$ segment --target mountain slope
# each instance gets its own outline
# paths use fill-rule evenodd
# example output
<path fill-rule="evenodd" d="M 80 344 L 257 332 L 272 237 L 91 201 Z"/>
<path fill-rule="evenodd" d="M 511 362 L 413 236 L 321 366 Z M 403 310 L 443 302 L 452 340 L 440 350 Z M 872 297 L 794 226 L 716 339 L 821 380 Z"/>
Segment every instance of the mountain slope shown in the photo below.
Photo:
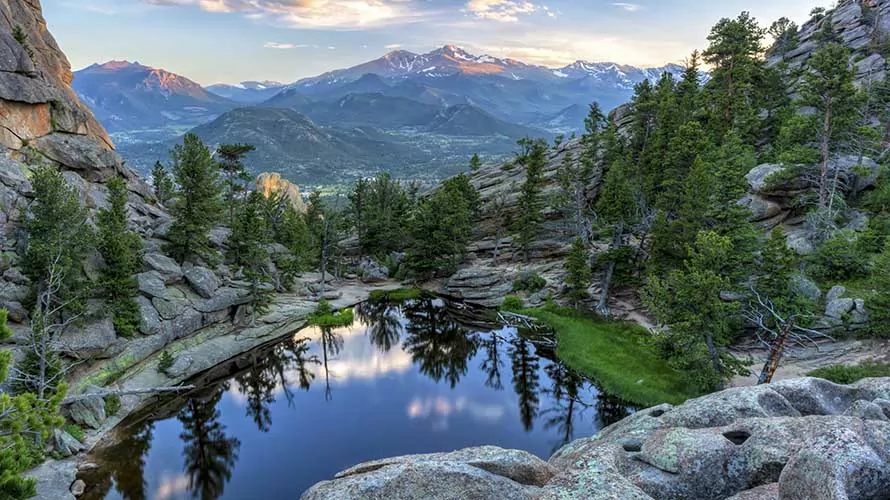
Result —
<path fill-rule="evenodd" d="M 102 124 L 111 132 L 127 131 L 172 126 L 193 126 L 210 120 L 222 113 L 236 107 L 236 103 L 207 91 L 198 84 L 186 78 L 163 70 L 125 61 L 113 61 L 102 64 L 95 64 L 74 73 L 72 87 L 84 103 L 89 106 Z"/>
<path fill-rule="evenodd" d="M 437 114 L 431 122 L 427 123 L 426 128 L 428 132 L 446 135 L 469 136 L 502 136 L 517 139 L 525 137 L 539 137 L 547 134 L 543 131 L 531 129 L 527 127 L 502 121 L 480 109 L 470 105 L 464 104 L 449 107 Z"/>
<path fill-rule="evenodd" d="M 291 109 L 248 107 L 229 111 L 209 123 L 196 127 L 192 131 L 211 147 L 225 143 L 248 143 L 256 146 L 256 151 L 249 154 L 246 163 L 252 172 L 274 171 L 282 173 L 286 178 L 304 183 L 327 183 L 343 181 L 385 168 L 393 162 L 420 159 L 422 154 L 409 146 L 392 143 L 359 130 L 341 131 L 321 128 L 306 116 Z M 166 161 L 170 150 L 179 139 L 163 143 L 147 145 L 132 145 L 124 148 L 129 159 L 144 168 L 157 160 Z"/>
<path fill-rule="evenodd" d="M 267 100 L 273 97 L 281 91 L 286 84 L 272 81 L 245 81 L 236 85 L 220 84 L 210 85 L 204 89 L 219 96 L 239 103 L 248 104 L 256 104 Z"/>

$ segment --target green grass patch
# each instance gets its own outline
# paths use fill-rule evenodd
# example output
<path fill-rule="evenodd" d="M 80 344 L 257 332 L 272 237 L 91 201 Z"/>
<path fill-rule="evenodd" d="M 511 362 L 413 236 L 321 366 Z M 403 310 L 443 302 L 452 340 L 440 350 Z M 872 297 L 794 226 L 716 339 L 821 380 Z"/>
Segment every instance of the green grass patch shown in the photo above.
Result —
<path fill-rule="evenodd" d="M 686 400 L 700 395 L 685 380 L 685 375 L 669 366 L 666 360 L 659 357 L 653 349 L 644 342 L 648 334 L 642 327 L 629 323 L 605 322 L 586 317 L 573 316 L 565 311 L 535 309 L 522 311 L 548 324 L 556 331 L 558 341 L 557 356 L 569 367 L 593 379 L 605 392 L 634 404 L 652 406 L 663 403 L 679 404 Z"/>
<path fill-rule="evenodd" d="M 424 295 L 424 291 L 419 288 L 401 288 L 403 289 L 389 290 L 372 290 L 370 293 L 370 299 L 373 301 L 380 301 L 384 300 L 398 302 L 420 299 Z"/>
<path fill-rule="evenodd" d="M 812 377 L 822 378 L 840 384 L 850 384 L 866 378 L 883 377 L 890 377 L 890 363 L 880 363 L 871 361 L 867 361 L 860 364 L 854 365 L 835 365 L 814 370 L 806 374 Z"/>
<path fill-rule="evenodd" d="M 313 326 L 326 327 L 344 327 L 352 325 L 354 321 L 354 311 L 350 308 L 331 313 L 316 315 L 312 315 L 309 320 L 309 324 Z"/>

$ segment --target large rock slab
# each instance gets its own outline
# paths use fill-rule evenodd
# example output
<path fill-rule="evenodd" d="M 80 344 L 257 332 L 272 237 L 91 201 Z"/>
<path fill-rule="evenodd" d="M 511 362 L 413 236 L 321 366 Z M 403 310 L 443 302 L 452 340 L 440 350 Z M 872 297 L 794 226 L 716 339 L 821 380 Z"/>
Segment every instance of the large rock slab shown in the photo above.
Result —
<path fill-rule="evenodd" d="M 212 298 L 215 291 L 219 288 L 220 284 L 219 280 L 212 270 L 202 267 L 196 266 L 188 269 L 184 272 L 184 276 L 187 282 L 196 293 L 205 298 Z"/>
<path fill-rule="evenodd" d="M 338 474 L 334 480 L 317 484 L 302 496 L 302 500 L 365 500 L 397 498 L 407 500 L 463 500 L 468 499 L 491 500 L 514 499 L 520 500 L 537 498 L 541 487 L 552 478 L 556 471 L 550 465 L 529 453 L 488 446 L 461 450 L 451 453 L 446 453 L 400 457 L 364 463 Z"/>

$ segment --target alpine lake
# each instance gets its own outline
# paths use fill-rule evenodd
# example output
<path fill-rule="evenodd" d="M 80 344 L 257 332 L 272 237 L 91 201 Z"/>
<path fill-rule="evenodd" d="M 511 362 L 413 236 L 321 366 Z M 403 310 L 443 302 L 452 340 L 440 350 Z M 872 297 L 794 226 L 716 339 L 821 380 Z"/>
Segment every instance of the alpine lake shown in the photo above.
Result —
<path fill-rule="evenodd" d="M 374 300 L 355 306 L 353 325 L 339 328 L 306 327 L 271 345 L 260 347 L 216 367 L 189 382 L 198 388 L 184 395 L 162 397 L 121 424 L 107 444 L 92 451 L 89 460 L 100 467 L 79 475 L 89 485 L 83 499 L 296 499 L 312 485 L 360 462 L 405 454 L 445 452 L 472 446 L 489 445 L 526 450 L 545 459 L 570 440 L 594 435 L 599 429 L 628 415 L 634 409 L 600 391 L 594 383 L 573 372 L 556 360 L 552 334 L 521 331 L 497 323 L 494 312 L 429 295 L 405 301 Z"/>

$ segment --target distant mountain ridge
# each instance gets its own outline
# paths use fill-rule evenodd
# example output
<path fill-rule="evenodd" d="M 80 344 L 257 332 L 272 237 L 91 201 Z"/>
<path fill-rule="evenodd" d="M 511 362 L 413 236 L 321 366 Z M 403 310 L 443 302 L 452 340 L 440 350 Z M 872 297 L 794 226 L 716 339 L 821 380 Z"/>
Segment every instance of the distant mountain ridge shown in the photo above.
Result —
<path fill-rule="evenodd" d="M 221 84 L 208 85 L 205 89 L 217 95 L 240 103 L 253 104 L 259 103 L 267 100 L 273 97 L 284 88 L 286 84 L 274 81 L 245 81 L 235 85 Z"/>
<path fill-rule="evenodd" d="M 610 62 L 593 63 L 580 60 L 561 68 L 553 68 L 525 63 L 514 59 L 472 54 L 454 45 L 447 45 L 424 54 L 418 54 L 404 50 L 392 51 L 377 59 L 348 68 L 331 71 L 318 76 L 302 79 L 292 84 L 290 88 L 303 88 L 324 84 L 348 83 L 370 73 L 389 79 L 396 78 L 422 77 L 432 79 L 460 74 L 469 75 L 490 75 L 516 79 L 550 81 L 562 79 L 599 78 L 620 82 L 629 88 L 645 79 L 656 79 L 664 72 L 678 73 L 683 71 L 683 67 L 676 64 L 669 64 L 660 67 L 642 68 Z"/>
<path fill-rule="evenodd" d="M 84 103 L 88 105 L 103 125 L 111 132 L 129 131 L 170 125 L 193 126 L 204 123 L 237 106 L 234 102 L 206 90 L 199 84 L 185 77 L 163 70 L 128 61 L 111 61 L 103 64 L 94 64 L 74 73 L 72 87 Z"/>

